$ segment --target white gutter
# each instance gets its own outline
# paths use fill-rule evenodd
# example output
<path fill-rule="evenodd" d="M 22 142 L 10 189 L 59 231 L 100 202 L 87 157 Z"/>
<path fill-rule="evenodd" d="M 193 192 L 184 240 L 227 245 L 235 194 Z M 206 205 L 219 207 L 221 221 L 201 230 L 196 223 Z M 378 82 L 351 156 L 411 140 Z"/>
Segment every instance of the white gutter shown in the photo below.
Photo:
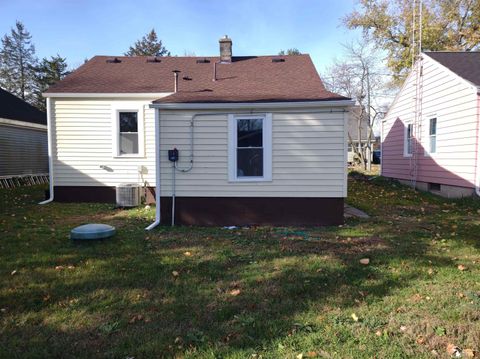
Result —
<path fill-rule="evenodd" d="M 39 130 L 47 131 L 47 126 L 42 124 L 33 123 L 24 121 L 1 118 L 0 119 L 0 124 L 14 127 L 27 128 Z"/>
<path fill-rule="evenodd" d="M 172 103 L 154 103 L 150 105 L 151 108 L 164 109 L 166 110 L 171 109 L 177 110 L 182 109 L 186 110 L 195 109 L 210 109 L 208 110 L 217 109 L 241 109 L 274 108 L 307 108 L 330 107 L 342 107 L 355 105 L 355 101 L 351 100 L 325 100 L 323 101 L 312 101 L 290 102 L 255 102 L 251 103 L 247 102 L 243 103 Z"/>
<path fill-rule="evenodd" d="M 149 231 L 156 227 L 160 224 L 161 218 L 161 213 L 160 180 L 160 138 L 159 140 L 160 134 L 160 117 L 159 110 L 155 108 L 155 144 L 154 142 L 155 150 L 155 175 L 156 181 L 155 194 L 156 210 L 156 214 L 155 221 L 147 227 L 145 229 Z"/>
<path fill-rule="evenodd" d="M 53 170 L 53 150 L 52 137 L 53 139 L 52 131 L 51 108 L 51 99 L 47 97 L 46 101 L 47 121 L 47 135 L 48 151 L 49 173 L 49 198 L 46 200 L 39 203 L 41 205 L 49 203 L 53 201 L 54 197 L 54 193 Z"/>

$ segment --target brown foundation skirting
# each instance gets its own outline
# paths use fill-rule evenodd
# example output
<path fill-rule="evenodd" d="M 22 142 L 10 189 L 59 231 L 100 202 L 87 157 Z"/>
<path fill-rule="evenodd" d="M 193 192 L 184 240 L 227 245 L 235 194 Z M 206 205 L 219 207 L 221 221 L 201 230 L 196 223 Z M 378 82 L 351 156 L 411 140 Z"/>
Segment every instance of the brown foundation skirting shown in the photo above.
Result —
<path fill-rule="evenodd" d="M 326 198 L 264 197 L 176 197 L 176 204 L 175 223 L 185 225 L 217 226 L 234 225 L 253 225 L 302 226 L 338 225 L 343 223 L 344 198 Z M 62 187 L 56 186 L 55 191 L 55 200 L 61 202 L 115 202 L 115 187 Z M 171 197 L 161 197 L 161 222 L 168 225 L 171 221 Z M 154 188 L 149 188 L 147 195 L 147 202 L 151 202 L 154 192 Z"/>

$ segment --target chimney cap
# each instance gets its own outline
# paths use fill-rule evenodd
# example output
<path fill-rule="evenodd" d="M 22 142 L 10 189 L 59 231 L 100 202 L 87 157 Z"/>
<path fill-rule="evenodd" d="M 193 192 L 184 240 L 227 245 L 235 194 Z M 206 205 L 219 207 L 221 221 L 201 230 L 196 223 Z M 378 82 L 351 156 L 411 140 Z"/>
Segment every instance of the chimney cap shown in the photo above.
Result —
<path fill-rule="evenodd" d="M 232 42 L 232 40 L 227 36 L 229 35 L 225 35 L 218 41 L 223 42 Z"/>

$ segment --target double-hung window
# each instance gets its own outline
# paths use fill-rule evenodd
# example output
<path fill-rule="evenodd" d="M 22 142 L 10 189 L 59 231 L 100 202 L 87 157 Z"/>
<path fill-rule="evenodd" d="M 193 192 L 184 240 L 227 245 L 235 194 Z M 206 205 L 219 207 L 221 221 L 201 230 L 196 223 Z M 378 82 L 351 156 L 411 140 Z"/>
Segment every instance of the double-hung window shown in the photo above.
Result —
<path fill-rule="evenodd" d="M 144 137 L 143 114 L 143 108 L 139 105 L 135 103 L 126 103 L 126 102 L 113 107 L 112 115 L 113 125 L 113 157 L 144 157 Z"/>
<path fill-rule="evenodd" d="M 139 142 L 138 119 L 138 112 L 130 112 L 118 111 L 119 131 L 119 155 L 138 154 L 139 152 Z"/>
<path fill-rule="evenodd" d="M 404 155 L 407 156 L 411 156 L 413 152 L 413 124 L 408 124 L 406 128 L 405 129 L 405 134 L 404 151 Z"/>
<path fill-rule="evenodd" d="M 229 115 L 229 159 L 229 181 L 267 181 L 271 180 L 272 174 L 271 135 L 271 115 Z"/>
<path fill-rule="evenodd" d="M 431 118 L 429 121 L 429 153 L 434 153 L 436 152 L 437 132 L 437 118 Z"/>

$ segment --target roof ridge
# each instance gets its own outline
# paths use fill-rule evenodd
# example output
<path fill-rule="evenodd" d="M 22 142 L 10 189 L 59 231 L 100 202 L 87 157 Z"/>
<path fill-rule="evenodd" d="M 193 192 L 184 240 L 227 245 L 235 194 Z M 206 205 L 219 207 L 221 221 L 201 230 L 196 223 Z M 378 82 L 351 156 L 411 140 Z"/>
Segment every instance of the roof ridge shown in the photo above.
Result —
<path fill-rule="evenodd" d="M 149 58 L 154 57 L 163 58 L 182 59 L 186 59 L 190 58 L 194 59 L 203 58 L 219 58 L 220 56 L 207 55 L 205 56 L 164 56 L 142 55 L 129 56 L 123 55 L 95 55 L 90 59 L 97 58 L 134 58 L 132 59 L 139 58 Z M 277 54 L 273 55 L 245 55 L 231 56 L 234 58 L 243 58 L 247 57 L 254 58 L 260 58 L 283 57 L 310 57 L 310 54 L 306 53 L 305 54 L 291 55 L 281 55 Z"/>

